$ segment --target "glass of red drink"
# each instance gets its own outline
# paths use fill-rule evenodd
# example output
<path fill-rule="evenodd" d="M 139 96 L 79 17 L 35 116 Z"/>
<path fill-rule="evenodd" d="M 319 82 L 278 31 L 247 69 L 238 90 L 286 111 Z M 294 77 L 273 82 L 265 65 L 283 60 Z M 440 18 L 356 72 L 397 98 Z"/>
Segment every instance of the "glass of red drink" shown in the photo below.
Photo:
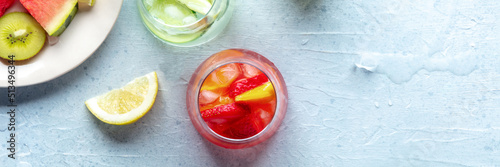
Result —
<path fill-rule="evenodd" d="M 201 135 L 212 143 L 222 147 L 234 149 L 250 147 L 262 142 L 269 138 L 275 133 L 282 121 L 285 115 L 287 106 L 287 90 L 283 77 L 277 68 L 268 59 L 257 53 L 249 50 L 239 49 L 230 49 L 216 53 L 203 62 L 196 70 L 192 76 L 188 86 L 186 100 L 189 115 L 194 126 Z"/>

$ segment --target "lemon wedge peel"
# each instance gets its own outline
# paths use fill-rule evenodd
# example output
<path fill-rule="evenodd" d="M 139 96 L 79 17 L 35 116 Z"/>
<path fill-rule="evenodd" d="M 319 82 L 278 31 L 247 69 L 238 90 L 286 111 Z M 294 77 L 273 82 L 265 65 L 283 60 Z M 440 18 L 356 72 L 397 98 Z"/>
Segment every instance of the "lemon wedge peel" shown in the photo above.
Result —
<path fill-rule="evenodd" d="M 125 125 L 130 124 L 135 122 L 145 115 L 152 107 L 155 101 L 157 95 L 158 89 L 158 81 L 156 72 L 152 72 L 144 76 L 136 78 L 121 88 L 110 91 L 102 95 L 94 97 L 84 102 L 90 111 L 90 112 L 100 120 L 106 123 L 116 125 Z M 134 108 L 127 112 L 113 111 L 106 111 L 102 109 L 99 103 L 104 98 L 110 93 L 114 91 L 129 91 L 123 88 L 130 88 L 130 85 L 132 85 L 139 81 L 139 80 L 145 77 L 148 81 L 148 87 L 147 92 L 144 96 L 142 103 L 138 107 Z M 139 96 L 136 92 L 129 92 L 132 94 Z M 119 105 L 115 107 L 120 107 Z"/>
<path fill-rule="evenodd" d="M 259 103 L 266 103 L 270 101 L 275 98 L 275 91 L 273 86 L 271 82 L 267 82 L 255 88 L 236 96 L 235 99 L 236 102 Z"/>

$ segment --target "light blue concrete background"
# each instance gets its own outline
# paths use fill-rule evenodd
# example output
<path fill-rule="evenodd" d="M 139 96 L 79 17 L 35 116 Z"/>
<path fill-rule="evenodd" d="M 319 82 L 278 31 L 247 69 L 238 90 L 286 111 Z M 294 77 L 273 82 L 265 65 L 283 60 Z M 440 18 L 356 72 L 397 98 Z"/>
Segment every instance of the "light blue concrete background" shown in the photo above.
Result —
<path fill-rule="evenodd" d="M 309 0 L 262 0 L 240 1 L 230 24 L 224 33 L 209 43 L 198 47 L 182 48 L 167 46 L 155 39 L 142 25 L 133 0 L 125 0 L 122 10 L 114 28 L 102 46 L 84 63 L 72 71 L 50 82 L 18 89 L 17 142 L 16 160 L 7 159 L 8 121 L 6 96 L 0 96 L 0 146 L 0 166 L 254 166 L 491 166 L 500 165 L 500 13 L 498 0 L 470 1 L 432 0 L 417 1 Z M 228 48 L 244 48 L 256 51 L 269 58 L 282 72 L 289 89 L 289 109 L 281 128 L 271 139 L 255 147 L 239 150 L 222 149 L 204 140 L 193 127 L 186 112 L 185 99 L 186 86 L 191 74 L 202 61 L 212 54 Z M 113 126 L 100 122 L 84 107 L 85 100 L 123 85 L 132 79 L 152 71 L 159 72 L 160 90 L 155 104 L 149 113 L 133 125 Z M 0 91 L 6 94 L 6 89 Z"/>

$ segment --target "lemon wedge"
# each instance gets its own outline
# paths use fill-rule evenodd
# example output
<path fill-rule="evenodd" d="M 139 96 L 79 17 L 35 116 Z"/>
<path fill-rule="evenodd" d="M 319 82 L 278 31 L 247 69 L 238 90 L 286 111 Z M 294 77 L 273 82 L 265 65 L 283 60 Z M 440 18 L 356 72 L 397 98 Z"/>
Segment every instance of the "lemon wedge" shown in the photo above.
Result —
<path fill-rule="evenodd" d="M 158 90 L 157 72 L 152 72 L 144 76 L 136 78 L 123 87 L 118 89 L 111 90 L 105 94 L 88 99 L 85 103 L 90 112 L 100 120 L 109 124 L 118 125 L 123 125 L 130 124 L 136 121 L 146 114 L 152 107 L 155 101 Z"/>
<path fill-rule="evenodd" d="M 235 97 L 235 101 L 238 102 L 257 103 L 266 103 L 274 99 L 276 95 L 275 96 L 275 91 L 273 86 L 271 82 L 267 82 L 255 88 L 245 92 Z"/>

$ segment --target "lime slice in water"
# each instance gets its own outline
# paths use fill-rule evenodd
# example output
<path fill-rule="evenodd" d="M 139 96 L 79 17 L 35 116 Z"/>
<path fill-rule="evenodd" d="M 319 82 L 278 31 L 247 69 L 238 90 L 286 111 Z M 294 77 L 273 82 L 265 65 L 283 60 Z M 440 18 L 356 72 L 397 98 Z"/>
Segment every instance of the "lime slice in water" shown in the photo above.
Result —
<path fill-rule="evenodd" d="M 199 26 L 199 24 L 206 24 L 204 19 L 198 23 L 194 25 L 191 25 L 200 19 L 196 16 L 205 15 L 209 11 L 212 5 L 208 0 L 144 0 L 142 1 L 146 8 L 153 17 L 157 20 L 164 23 L 164 24 L 172 26 L 172 27 L 163 30 L 156 28 L 150 23 L 145 22 L 146 26 L 149 27 L 150 31 L 158 37 L 164 40 L 174 43 L 183 43 L 191 41 L 199 37 L 204 31 L 204 27 L 195 28 Z M 180 27 L 176 28 L 175 26 L 184 26 L 189 25 L 186 27 Z M 203 14 L 200 12 L 204 12 Z"/>
<path fill-rule="evenodd" d="M 185 5 L 190 9 L 194 11 L 204 15 L 207 14 L 210 9 L 212 5 L 208 0 L 176 0 L 179 2 Z"/>
<path fill-rule="evenodd" d="M 165 33 L 159 32 L 155 29 L 153 27 L 152 29 L 150 24 L 146 23 L 146 25 L 151 28 L 149 28 L 153 34 L 155 34 L 158 38 L 174 43 L 183 43 L 191 41 L 199 37 L 203 32 L 204 31 L 199 31 L 194 33 L 188 34 L 182 34 L 172 35 Z"/>
<path fill-rule="evenodd" d="M 174 43 L 183 43 L 191 41 L 199 37 L 203 32 L 204 31 L 199 31 L 194 33 L 186 34 L 180 34 L 172 35 L 161 31 L 155 28 L 155 26 L 148 22 L 144 22 L 145 24 L 152 33 L 157 37 L 164 40 Z"/>
<path fill-rule="evenodd" d="M 154 17 L 164 22 L 165 24 L 170 25 L 180 26 L 193 23 L 197 20 L 195 14 L 188 8 L 184 5 L 180 3 L 179 3 L 175 0 L 165 0 L 157 1 L 159 0 L 154 1 L 146 0 L 145 4 L 147 9 L 151 14 Z"/>

